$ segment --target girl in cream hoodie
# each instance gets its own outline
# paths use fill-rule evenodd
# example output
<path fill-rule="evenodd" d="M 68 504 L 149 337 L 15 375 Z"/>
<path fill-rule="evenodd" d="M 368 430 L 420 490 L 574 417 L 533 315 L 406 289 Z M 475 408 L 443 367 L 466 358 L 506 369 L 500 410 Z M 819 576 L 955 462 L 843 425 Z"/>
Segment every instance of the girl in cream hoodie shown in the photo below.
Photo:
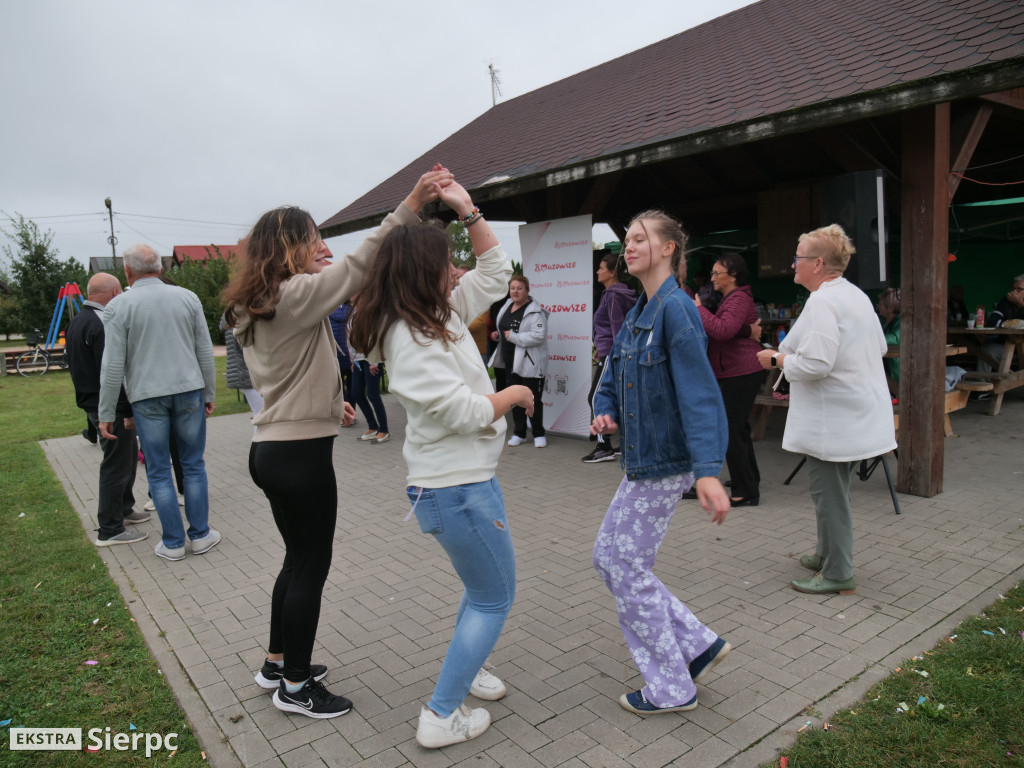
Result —
<path fill-rule="evenodd" d="M 254 679 L 262 688 L 275 689 L 273 704 L 279 709 L 316 718 L 331 718 L 346 714 L 353 706 L 347 698 L 332 694 L 321 682 L 328 669 L 310 663 L 319 617 L 323 588 L 331 564 L 337 514 L 337 489 L 332 453 L 339 423 L 352 423 L 355 411 L 344 400 L 334 338 L 327 315 L 360 289 L 367 265 L 385 235 L 396 227 L 419 222 L 417 212 L 453 179 L 447 170 L 438 166 L 420 178 L 410 195 L 353 254 L 331 266 L 326 260 L 327 252 L 311 216 L 300 208 L 284 207 L 264 213 L 248 236 L 241 270 L 225 290 L 226 320 L 241 344 L 253 384 L 263 397 L 265 406 L 254 418 L 256 429 L 249 457 L 250 475 L 268 498 L 276 525 L 286 545 L 285 556 L 272 595 L 267 661 Z"/>

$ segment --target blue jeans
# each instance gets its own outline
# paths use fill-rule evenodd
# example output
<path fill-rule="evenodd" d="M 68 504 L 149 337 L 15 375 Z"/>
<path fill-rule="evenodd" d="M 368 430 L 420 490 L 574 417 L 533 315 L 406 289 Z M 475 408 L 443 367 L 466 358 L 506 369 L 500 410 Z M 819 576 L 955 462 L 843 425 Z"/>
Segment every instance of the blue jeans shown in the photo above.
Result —
<path fill-rule="evenodd" d="M 191 540 L 205 537 L 209 533 L 208 516 L 208 486 L 204 460 L 206 436 L 206 423 L 204 391 L 200 390 L 140 400 L 132 403 L 136 428 L 144 455 L 150 493 L 160 520 L 163 532 L 162 537 L 165 547 L 172 549 L 184 547 L 185 535 L 172 477 L 169 442 L 172 433 L 177 442 L 184 479 L 185 512 L 189 523 L 188 536 Z"/>
<path fill-rule="evenodd" d="M 488 481 L 435 489 L 408 487 L 407 492 L 422 531 L 434 536 L 448 555 L 465 588 L 459 607 L 454 632 L 429 707 L 440 716 L 447 717 L 462 704 L 477 673 L 491 652 L 500 634 L 514 599 L 516 579 L 513 543 L 506 518 L 504 499 L 496 477 Z"/>
<path fill-rule="evenodd" d="M 378 374 L 373 374 L 370 370 L 370 362 L 363 360 L 355 363 L 355 368 L 352 373 L 351 388 L 351 395 L 353 404 L 359 407 L 367 421 L 368 428 L 379 432 L 388 433 L 387 414 L 380 393 L 381 367 L 378 367 Z"/>

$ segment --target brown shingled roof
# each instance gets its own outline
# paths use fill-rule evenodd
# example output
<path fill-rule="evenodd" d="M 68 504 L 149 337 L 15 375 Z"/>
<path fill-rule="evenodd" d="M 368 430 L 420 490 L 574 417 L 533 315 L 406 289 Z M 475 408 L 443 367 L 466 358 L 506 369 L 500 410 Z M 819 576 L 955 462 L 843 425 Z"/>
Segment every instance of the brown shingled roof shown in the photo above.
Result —
<path fill-rule="evenodd" d="M 760 121 L 827 102 L 855 101 L 924 81 L 953 83 L 967 72 L 978 78 L 1009 63 L 1024 63 L 1024 5 L 1016 0 L 764 0 L 494 107 L 320 225 L 326 237 L 373 225 L 402 198 L 423 170 L 439 159 L 458 171 L 458 178 L 468 189 L 540 175 L 663 143 Z M 875 107 L 895 112 L 914 103 Z"/>

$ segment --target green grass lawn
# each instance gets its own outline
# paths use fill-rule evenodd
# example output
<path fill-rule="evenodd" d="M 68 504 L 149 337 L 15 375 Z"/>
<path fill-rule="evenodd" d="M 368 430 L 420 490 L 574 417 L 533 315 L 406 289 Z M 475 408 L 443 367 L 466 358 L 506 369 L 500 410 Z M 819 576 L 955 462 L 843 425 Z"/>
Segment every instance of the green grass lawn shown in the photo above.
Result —
<path fill-rule="evenodd" d="M 179 733 L 174 765 L 204 766 L 200 748 L 116 586 L 46 460 L 39 440 L 78 434 L 85 424 L 84 413 L 75 406 L 73 388 L 67 371 L 53 370 L 44 376 L 27 378 L 16 375 L 0 378 L 0 492 L 4 539 L 0 554 L 0 721 L 12 720 L 0 729 L 0 766 L 80 766 L 87 757 L 75 752 L 8 751 L 10 727 L 82 727 L 85 744 L 87 728 L 111 728 L 111 732 L 129 732 L 131 724 L 143 733 Z M 248 410 L 223 383 L 224 358 L 218 358 L 218 415 Z M 93 758 L 115 766 L 151 764 L 142 751 L 106 752 Z M 150 759 L 166 760 L 166 752 Z"/>
<path fill-rule="evenodd" d="M 922 656 L 902 661 L 898 671 L 872 688 L 860 703 L 833 716 L 828 732 L 817 726 L 801 734 L 793 748 L 781 751 L 792 768 L 930 768 L 934 766 L 1024 766 L 1024 585 L 1019 585 L 976 617 L 963 622 L 954 633 Z M 779 766 L 779 759 L 764 765 Z"/>
<path fill-rule="evenodd" d="M 131 723 L 144 733 L 179 733 L 175 766 L 203 766 L 200 749 L 125 604 L 46 460 L 38 440 L 79 434 L 84 424 L 67 372 L 57 370 L 40 377 L 10 376 L 0 379 L 0 488 L 5 539 L 0 556 L 0 719 L 13 726 L 105 728 L 127 733 Z M 983 612 L 959 626 L 954 639 L 942 641 L 920 659 L 904 661 L 900 671 L 873 687 L 862 702 L 832 718 L 828 732 L 816 726 L 800 735 L 794 746 L 783 751 L 791 768 L 930 768 L 934 766 L 1024 766 L 1024 586 L 1020 585 Z M 0 766 L 81 766 L 85 756 L 71 752 L 8 752 L 8 725 L 0 728 Z M 223 385 L 224 358 L 218 358 L 217 415 L 245 412 L 248 405 Z M 152 765 L 141 752 L 112 752 L 93 757 L 115 766 Z M 166 752 L 151 759 L 164 761 Z"/>

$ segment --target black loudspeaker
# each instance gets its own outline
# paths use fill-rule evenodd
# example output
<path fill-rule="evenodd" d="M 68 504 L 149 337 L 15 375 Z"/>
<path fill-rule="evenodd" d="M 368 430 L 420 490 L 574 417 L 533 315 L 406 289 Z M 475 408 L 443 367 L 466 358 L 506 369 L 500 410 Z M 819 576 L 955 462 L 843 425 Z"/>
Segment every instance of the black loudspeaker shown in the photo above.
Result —
<path fill-rule="evenodd" d="M 884 185 L 884 171 L 870 170 L 843 175 L 820 183 L 818 187 L 819 195 L 820 223 L 824 226 L 834 223 L 841 225 L 853 242 L 856 251 L 845 272 L 845 277 L 864 290 L 878 289 L 889 284 L 891 280 L 887 254 Z"/>

